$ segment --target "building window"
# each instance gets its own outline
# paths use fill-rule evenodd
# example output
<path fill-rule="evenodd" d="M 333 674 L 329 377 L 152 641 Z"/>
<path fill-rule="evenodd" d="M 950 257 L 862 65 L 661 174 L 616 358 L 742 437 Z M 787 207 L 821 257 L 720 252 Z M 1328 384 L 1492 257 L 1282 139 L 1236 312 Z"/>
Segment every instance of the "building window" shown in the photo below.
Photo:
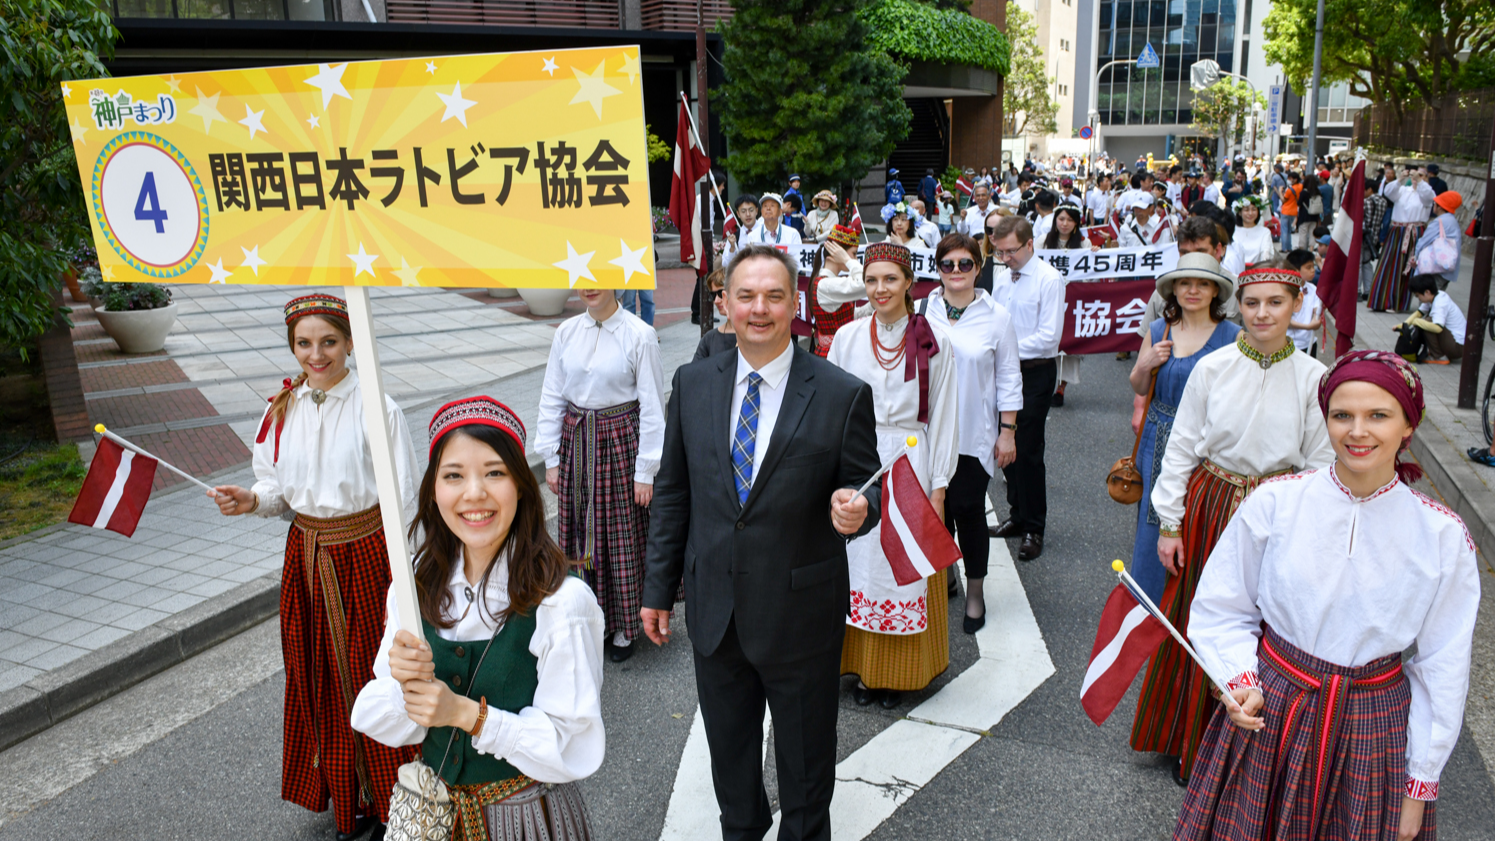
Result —
<path fill-rule="evenodd" d="M 1064 39 L 1060 39 L 1060 51 L 1070 51 L 1070 42 Z"/>
<path fill-rule="evenodd" d="M 111 0 L 116 18 L 161 18 L 228 19 L 319 21 L 336 19 L 331 0 Z"/>

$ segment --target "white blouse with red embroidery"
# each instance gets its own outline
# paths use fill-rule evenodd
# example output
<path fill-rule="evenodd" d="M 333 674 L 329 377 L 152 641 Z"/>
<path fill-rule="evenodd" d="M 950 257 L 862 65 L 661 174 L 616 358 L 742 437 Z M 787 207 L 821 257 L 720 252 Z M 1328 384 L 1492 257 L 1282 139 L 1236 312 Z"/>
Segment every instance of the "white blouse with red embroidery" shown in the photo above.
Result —
<path fill-rule="evenodd" d="M 1366 498 L 1354 498 L 1331 467 L 1266 481 L 1242 503 L 1208 560 L 1193 600 L 1188 629 L 1193 645 L 1215 675 L 1234 675 L 1233 684 L 1259 686 L 1257 650 L 1263 620 L 1296 647 L 1320 659 L 1350 668 L 1416 647 L 1418 653 L 1403 665 L 1411 693 L 1407 739 L 1407 795 L 1420 799 L 1437 799 L 1437 782 L 1460 734 L 1469 683 L 1472 637 L 1481 592 L 1474 545 L 1460 517 L 1396 479 Z"/>

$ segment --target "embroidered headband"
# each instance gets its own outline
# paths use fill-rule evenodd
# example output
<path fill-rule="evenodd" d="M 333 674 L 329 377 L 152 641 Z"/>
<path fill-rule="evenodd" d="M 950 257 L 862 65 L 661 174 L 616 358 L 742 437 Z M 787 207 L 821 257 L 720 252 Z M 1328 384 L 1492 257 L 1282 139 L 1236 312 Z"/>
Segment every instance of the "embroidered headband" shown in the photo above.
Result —
<path fill-rule="evenodd" d="M 859 233 L 853 229 L 837 224 L 827 236 L 828 239 L 848 248 L 854 248 L 859 242 Z"/>
<path fill-rule="evenodd" d="M 870 244 L 864 252 L 863 259 L 864 267 L 876 262 L 891 262 L 904 267 L 912 274 L 913 270 L 911 252 L 904 246 L 886 241 Z"/>
<path fill-rule="evenodd" d="M 1278 283 L 1301 289 L 1305 283 L 1301 274 L 1291 269 L 1268 267 L 1246 269 L 1238 275 L 1237 289 L 1256 283 Z"/>
<path fill-rule="evenodd" d="M 289 325 L 299 318 L 310 315 L 328 315 L 348 319 L 348 313 L 346 301 L 333 295 L 320 293 L 294 298 L 284 306 L 285 323 Z"/>
<path fill-rule="evenodd" d="M 526 432 L 523 423 L 509 407 L 488 396 L 476 396 L 451 402 L 441 407 L 432 418 L 429 429 L 430 445 L 429 458 L 435 458 L 435 445 L 448 432 L 461 427 L 479 425 L 492 427 L 504 431 L 517 442 L 522 453 L 526 445 Z"/>
<path fill-rule="evenodd" d="M 1399 355 L 1390 352 L 1373 350 L 1362 350 L 1351 352 L 1339 357 L 1321 377 L 1318 392 L 1318 400 L 1321 410 L 1328 419 L 1330 397 L 1341 384 L 1352 381 L 1368 382 L 1387 391 L 1397 400 L 1414 431 L 1425 416 L 1425 406 L 1423 385 L 1414 367 Z M 1396 473 L 1404 482 L 1413 483 L 1422 477 L 1423 471 L 1415 464 L 1405 464 L 1397 461 Z M 1398 455 L 1409 446 L 1404 441 L 1399 448 Z"/>

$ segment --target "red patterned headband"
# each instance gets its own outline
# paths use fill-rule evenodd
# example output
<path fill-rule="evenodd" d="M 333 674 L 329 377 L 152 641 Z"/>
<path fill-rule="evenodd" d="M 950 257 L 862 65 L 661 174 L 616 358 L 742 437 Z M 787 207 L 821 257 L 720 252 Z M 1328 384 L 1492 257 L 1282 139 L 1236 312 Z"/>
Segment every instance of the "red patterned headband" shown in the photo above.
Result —
<path fill-rule="evenodd" d="M 311 315 L 328 315 L 348 319 L 347 305 L 345 300 L 329 294 L 313 294 L 293 299 L 286 304 L 284 309 L 285 321 L 288 326 L 301 317 Z"/>
<path fill-rule="evenodd" d="M 911 253 L 909 249 L 901 245 L 885 241 L 870 244 L 866 249 L 863 258 L 864 267 L 876 262 L 891 262 L 903 267 L 912 273 L 913 269 Z"/>
<path fill-rule="evenodd" d="M 1255 283 L 1279 283 L 1301 289 L 1305 283 L 1301 274 L 1290 269 L 1268 267 L 1247 269 L 1239 274 L 1237 288 L 1239 289 Z"/>
<path fill-rule="evenodd" d="M 448 432 L 464 426 L 481 425 L 496 428 L 509 434 L 518 444 L 522 453 L 526 445 L 526 432 L 523 423 L 510 408 L 488 396 L 476 396 L 451 402 L 441 407 L 432 418 L 429 429 L 430 445 L 429 458 L 435 458 L 435 445 Z"/>

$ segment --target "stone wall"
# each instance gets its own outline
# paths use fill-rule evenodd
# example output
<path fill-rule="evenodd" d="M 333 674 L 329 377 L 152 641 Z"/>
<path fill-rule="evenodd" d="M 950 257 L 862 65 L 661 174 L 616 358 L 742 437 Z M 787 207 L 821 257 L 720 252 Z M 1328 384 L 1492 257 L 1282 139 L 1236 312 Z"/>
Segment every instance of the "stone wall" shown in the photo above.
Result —
<path fill-rule="evenodd" d="M 1367 175 L 1378 173 L 1385 164 L 1390 163 L 1400 169 L 1403 165 L 1412 164 L 1423 166 L 1436 162 L 1440 167 L 1440 175 L 1448 184 L 1450 189 L 1459 193 L 1463 199 L 1462 205 L 1455 215 L 1459 222 L 1461 231 L 1466 229 L 1485 196 L 1487 172 L 1483 165 L 1476 165 L 1466 162 L 1445 162 L 1440 160 L 1370 154 L 1367 159 Z M 1463 252 L 1472 257 L 1474 250 L 1474 237 L 1462 237 Z"/>

